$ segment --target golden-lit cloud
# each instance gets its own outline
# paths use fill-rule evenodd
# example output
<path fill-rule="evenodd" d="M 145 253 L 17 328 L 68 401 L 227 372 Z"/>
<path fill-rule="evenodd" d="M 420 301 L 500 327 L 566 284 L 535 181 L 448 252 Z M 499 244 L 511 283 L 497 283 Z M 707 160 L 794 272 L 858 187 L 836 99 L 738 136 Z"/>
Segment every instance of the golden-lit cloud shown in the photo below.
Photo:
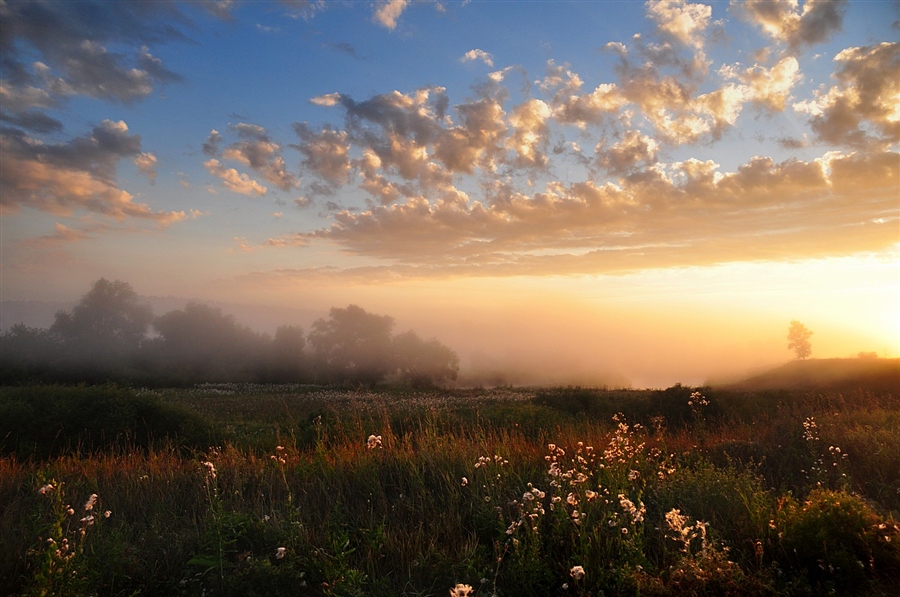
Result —
<path fill-rule="evenodd" d="M 651 0 L 646 3 L 648 16 L 657 23 L 658 30 L 663 34 L 673 38 L 682 44 L 699 50 L 705 45 L 705 32 L 712 14 L 712 10 L 710 6 L 698 3 L 689 3 L 682 0 Z"/>
<path fill-rule="evenodd" d="M 374 21 L 388 29 L 392 30 L 396 27 L 398 19 L 406 9 L 408 4 L 408 0 L 379 0 L 376 11 L 373 16 Z"/>
<path fill-rule="evenodd" d="M 479 60 L 488 66 L 494 67 L 493 58 L 491 54 L 479 49 L 472 49 L 465 53 L 461 59 L 461 62 L 466 62 Z"/>
<path fill-rule="evenodd" d="M 847 0 L 806 0 L 801 8 L 798 0 L 732 0 L 732 6 L 742 13 L 749 20 L 761 28 L 763 32 L 775 41 L 784 43 L 792 48 L 824 42 L 833 34 L 841 29 Z"/>
<path fill-rule="evenodd" d="M 463 275 L 496 275 L 551 272 L 588 273 L 674 265 L 680 263 L 702 264 L 738 260 L 799 258 L 885 248 L 896 241 L 896 191 L 899 179 L 894 167 L 899 154 L 888 152 L 871 155 L 833 153 L 811 163 L 792 159 L 778 164 L 769 158 L 755 158 L 733 172 L 721 172 L 715 163 L 690 160 L 682 163 L 660 164 L 623 179 L 619 184 L 549 183 L 544 191 L 528 195 L 498 188 L 489 203 L 415 198 L 403 203 L 356 212 L 344 211 L 335 215 L 335 224 L 310 236 L 330 240 L 355 254 L 379 257 L 412 267 L 411 271 Z"/>
<path fill-rule="evenodd" d="M 236 169 L 224 167 L 218 159 L 211 159 L 202 163 L 209 173 L 221 179 L 224 187 L 236 193 L 247 195 L 263 195 L 267 192 L 267 188 L 251 178 L 245 173 L 239 173 Z"/>
<path fill-rule="evenodd" d="M 0 151 L 3 155 L 3 167 L 0 171 L 0 204 L 4 213 L 14 213 L 25 207 L 58 215 L 70 216 L 79 211 L 98 213 L 120 221 L 130 218 L 148 219 L 163 227 L 185 218 L 185 212 L 154 212 L 148 205 L 135 202 L 132 194 L 118 186 L 116 176 L 118 162 L 125 157 L 150 165 L 148 155 L 142 152 L 140 136 L 130 134 L 125 122 L 105 120 L 88 135 L 76 138 L 64 144 L 47 144 L 15 130 L 7 130 L 0 134 Z"/>
<path fill-rule="evenodd" d="M 900 77 L 894 75 L 900 74 L 900 42 L 885 42 L 874 46 L 849 48 L 840 52 L 834 59 L 837 64 L 834 77 L 839 82 L 826 91 L 818 92 L 814 99 L 796 103 L 795 108 L 810 115 L 812 128 L 822 141 L 844 145 L 863 146 L 872 143 L 895 143 L 900 141 Z"/>
<path fill-rule="evenodd" d="M 154 154 L 147 152 L 143 152 L 134 158 L 134 163 L 138 168 L 141 174 L 145 175 L 150 180 L 151 184 L 156 182 L 158 174 L 156 170 L 157 159 Z"/>
<path fill-rule="evenodd" d="M 236 170 L 217 167 L 219 157 L 239 163 L 259 173 L 263 178 L 283 191 L 288 191 L 300 184 L 295 175 L 288 170 L 282 154 L 282 145 L 271 138 L 262 126 L 244 123 L 238 123 L 230 127 L 231 131 L 237 134 L 238 140 L 221 149 L 225 138 L 214 128 L 203 145 L 203 152 L 214 159 L 204 163 L 208 171 L 226 181 L 226 188 L 245 194 L 258 193 L 258 189 L 266 189 L 260 185 L 253 189 L 249 179 L 241 179 Z"/>

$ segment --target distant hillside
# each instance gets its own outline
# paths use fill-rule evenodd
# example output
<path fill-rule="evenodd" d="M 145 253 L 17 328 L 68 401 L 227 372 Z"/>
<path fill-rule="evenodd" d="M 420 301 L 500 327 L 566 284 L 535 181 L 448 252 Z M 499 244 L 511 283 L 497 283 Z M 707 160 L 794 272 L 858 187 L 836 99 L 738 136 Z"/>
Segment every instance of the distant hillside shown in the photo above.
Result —
<path fill-rule="evenodd" d="M 864 389 L 882 392 L 900 393 L 900 359 L 866 358 L 845 358 L 843 359 L 822 359 L 798 360 L 751 377 L 742 381 L 724 386 L 730 389 L 750 390 L 754 391 L 770 389 L 812 389 L 845 390 Z"/>

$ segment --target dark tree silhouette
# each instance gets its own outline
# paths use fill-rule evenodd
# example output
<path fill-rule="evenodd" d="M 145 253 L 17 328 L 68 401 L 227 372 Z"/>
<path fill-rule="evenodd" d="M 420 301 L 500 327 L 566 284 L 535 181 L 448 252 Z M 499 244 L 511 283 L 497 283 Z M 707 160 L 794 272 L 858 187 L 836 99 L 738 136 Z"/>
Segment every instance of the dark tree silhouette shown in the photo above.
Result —
<path fill-rule="evenodd" d="M 65 362 L 79 368 L 87 368 L 96 372 L 112 372 L 126 367 L 136 354 L 146 336 L 153 314 L 149 305 L 142 304 L 130 284 L 117 280 L 111 282 L 101 277 L 81 299 L 71 312 L 58 311 L 48 333 L 58 342 Z"/>
<path fill-rule="evenodd" d="M 814 333 L 797 320 L 791 321 L 788 333 L 788 348 L 794 351 L 798 359 L 805 360 L 811 353 L 811 349 L 810 336 Z"/>
<path fill-rule="evenodd" d="M 459 369 L 459 359 L 455 352 L 435 339 L 424 341 L 413 331 L 411 330 L 393 337 L 393 350 L 394 364 L 403 380 L 415 386 L 425 386 L 455 380 Z"/>
<path fill-rule="evenodd" d="M 159 335 L 150 351 L 156 359 L 164 364 L 168 373 L 191 380 L 214 381 L 240 381 L 252 379 L 264 356 L 264 350 L 271 339 L 236 322 L 232 315 L 225 314 L 218 308 L 199 303 L 188 303 L 183 310 L 174 310 L 155 319 L 152 325 Z"/>
<path fill-rule="evenodd" d="M 145 336 L 153 316 L 150 306 L 141 303 L 130 284 L 117 280 L 111 282 L 101 277 L 69 313 L 62 311 L 57 313 L 49 332 L 64 342 L 81 342 L 102 343 L 115 348 L 135 348 Z"/>
<path fill-rule="evenodd" d="M 328 319 L 319 319 L 314 322 L 308 339 L 320 374 L 326 378 L 322 381 L 347 381 L 370 384 L 380 382 L 392 368 L 391 350 L 392 346 L 391 331 L 394 324 L 393 318 L 369 313 L 354 304 L 344 309 L 331 308 Z"/>
<path fill-rule="evenodd" d="M 297 326 L 283 325 L 277 328 L 272 343 L 265 376 L 267 381 L 278 382 L 293 382 L 302 381 L 308 378 L 308 360 L 305 354 L 306 340 L 303 329 Z"/>

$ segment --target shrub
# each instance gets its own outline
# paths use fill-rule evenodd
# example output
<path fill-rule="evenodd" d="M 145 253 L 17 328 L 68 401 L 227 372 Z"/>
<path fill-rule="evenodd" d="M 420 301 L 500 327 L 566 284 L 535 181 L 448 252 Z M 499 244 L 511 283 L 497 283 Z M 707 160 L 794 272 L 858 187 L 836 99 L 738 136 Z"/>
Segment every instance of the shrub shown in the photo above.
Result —
<path fill-rule="evenodd" d="M 808 500 L 801 504 L 789 499 L 783 500 L 778 515 L 778 523 L 781 539 L 781 563 L 787 567 L 805 574 L 813 585 L 820 588 L 836 589 L 843 593 L 864 591 L 875 581 L 900 578 L 900 526 L 879 517 L 861 497 L 846 492 L 817 489 L 810 493 Z"/>
<path fill-rule="evenodd" d="M 148 447 L 156 441 L 170 441 L 180 445 L 198 447 L 209 445 L 214 435 L 212 426 L 195 413 L 182 407 L 162 403 L 159 399 L 148 396 L 137 396 L 134 392 L 110 386 L 81 387 L 36 386 L 32 387 L 5 389 L 0 401 L 0 454 L 14 454 L 20 459 L 30 457 L 46 458 L 72 450 L 88 452 L 115 446 Z"/>

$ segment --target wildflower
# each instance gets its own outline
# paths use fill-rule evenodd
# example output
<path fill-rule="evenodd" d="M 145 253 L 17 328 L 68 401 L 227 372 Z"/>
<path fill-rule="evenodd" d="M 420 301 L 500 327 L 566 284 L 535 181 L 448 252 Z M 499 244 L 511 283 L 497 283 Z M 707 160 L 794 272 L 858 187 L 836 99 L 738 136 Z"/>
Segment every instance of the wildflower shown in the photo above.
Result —
<path fill-rule="evenodd" d="M 574 580 L 580 580 L 585 577 L 585 572 L 583 567 L 579 565 L 575 565 L 570 570 L 570 574 Z"/>
<path fill-rule="evenodd" d="M 276 559 L 283 559 L 285 555 L 286 549 L 285 547 L 277 547 L 275 555 Z"/>
<path fill-rule="evenodd" d="M 628 474 L 628 479 L 629 481 L 633 481 L 637 480 L 640 476 L 640 472 L 636 470 L 631 470 Z"/>
<path fill-rule="evenodd" d="M 628 532 L 628 528 L 624 527 L 621 528 L 621 532 L 623 535 L 627 535 L 629 531 Z"/>
<path fill-rule="evenodd" d="M 66 511 L 69 516 L 74 515 L 75 512 L 73 508 L 69 507 L 68 507 Z"/>
<path fill-rule="evenodd" d="M 106 510 L 104 513 L 104 518 L 108 518 L 111 516 L 111 512 L 110 510 Z"/>
<path fill-rule="evenodd" d="M 206 461 L 201 463 L 206 469 L 207 475 L 209 478 L 214 479 L 216 478 L 216 469 L 213 463 L 209 461 Z"/>
<path fill-rule="evenodd" d="M 48 494 L 55 489 L 54 485 L 48 483 L 44 485 L 38 490 L 38 491 L 40 495 L 46 495 Z"/>
<path fill-rule="evenodd" d="M 467 597 L 473 593 L 473 589 L 470 585 L 464 584 L 458 584 L 449 591 L 450 597 Z"/>
<path fill-rule="evenodd" d="M 373 434 L 368 437 L 366 446 L 369 450 L 377 448 L 382 448 L 382 436 L 379 435 L 377 436 Z"/>
<path fill-rule="evenodd" d="M 88 526 L 92 525 L 94 523 L 94 519 L 93 515 L 88 515 L 84 517 L 79 521 L 81 522 Z"/>
<path fill-rule="evenodd" d="M 468 481 L 467 477 L 463 476 L 461 480 L 461 486 L 465 487 L 466 486 L 468 485 Z"/>
<path fill-rule="evenodd" d="M 85 504 L 83 509 L 86 511 L 91 511 L 96 503 L 98 496 L 97 494 L 92 494 L 88 500 Z"/>

